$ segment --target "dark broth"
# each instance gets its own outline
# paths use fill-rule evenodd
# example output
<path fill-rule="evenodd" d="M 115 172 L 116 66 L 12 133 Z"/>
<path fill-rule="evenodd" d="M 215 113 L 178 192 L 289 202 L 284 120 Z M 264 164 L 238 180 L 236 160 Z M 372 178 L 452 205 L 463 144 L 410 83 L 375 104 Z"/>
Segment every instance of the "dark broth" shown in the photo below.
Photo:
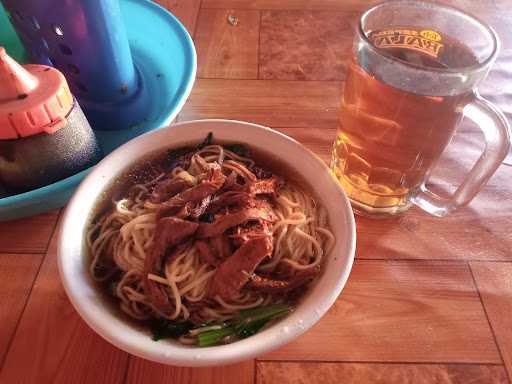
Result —
<path fill-rule="evenodd" d="M 182 149 L 196 150 L 198 142 L 184 144 L 179 147 L 155 151 L 144 156 L 139 160 L 127 166 L 125 170 L 118 175 L 113 177 L 111 182 L 101 194 L 88 220 L 88 227 L 101 215 L 112 208 L 112 200 L 118 200 L 126 196 L 128 190 L 135 184 L 148 182 L 163 171 L 170 171 L 174 158 L 172 154 Z M 313 189 L 305 180 L 299 171 L 285 164 L 275 155 L 263 150 L 253 148 L 242 144 L 248 151 L 247 156 L 254 160 L 257 165 L 282 177 L 288 183 L 299 185 L 305 192 L 314 197 Z M 110 294 L 109 282 L 99 284 L 102 297 L 107 305 L 112 308 L 116 315 L 134 325 L 143 332 L 148 332 L 152 321 L 137 321 L 118 309 L 118 299 Z M 287 302 L 294 307 L 298 305 L 310 291 L 311 284 L 316 282 L 318 278 L 308 285 L 306 289 L 287 297 Z M 213 144 L 226 145 L 240 144 L 233 142 L 215 142 Z M 91 259 L 87 256 L 84 260 L 87 270 Z M 87 248 L 83 254 L 89 255 Z"/>

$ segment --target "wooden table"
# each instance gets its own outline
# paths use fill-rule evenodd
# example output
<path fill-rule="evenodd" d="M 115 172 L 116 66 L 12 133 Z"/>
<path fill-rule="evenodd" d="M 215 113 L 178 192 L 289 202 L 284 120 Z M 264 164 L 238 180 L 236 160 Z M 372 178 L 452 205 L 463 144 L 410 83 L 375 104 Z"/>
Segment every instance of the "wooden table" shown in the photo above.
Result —
<path fill-rule="evenodd" d="M 503 166 L 471 204 L 447 218 L 437 219 L 415 208 L 400 218 L 384 220 L 357 219 L 357 258 L 347 286 L 328 314 L 311 330 L 293 343 L 255 360 L 224 367 L 197 369 L 164 366 L 137 358 L 111 346 L 89 329 L 73 310 L 61 286 L 56 266 L 56 243 L 61 210 L 17 221 L 0 223 L 0 383 L 238 383 L 243 384 L 344 383 L 510 383 L 512 371 L 512 167 Z M 201 118 L 228 118 L 246 120 L 271 126 L 301 141 L 327 160 L 334 135 L 345 66 L 358 13 L 373 2 L 366 0 L 164 0 L 160 2 L 176 14 L 194 37 L 198 53 L 198 78 L 192 93 L 178 120 Z M 480 90 L 512 117 L 512 13 L 506 0 L 454 1 L 494 26 L 504 42 L 497 64 Z M 480 153 L 482 138 L 474 126 L 465 124 L 443 158 L 433 182 L 439 190 L 452 190 Z M 229 24 L 227 16 L 234 15 L 239 23 Z"/>

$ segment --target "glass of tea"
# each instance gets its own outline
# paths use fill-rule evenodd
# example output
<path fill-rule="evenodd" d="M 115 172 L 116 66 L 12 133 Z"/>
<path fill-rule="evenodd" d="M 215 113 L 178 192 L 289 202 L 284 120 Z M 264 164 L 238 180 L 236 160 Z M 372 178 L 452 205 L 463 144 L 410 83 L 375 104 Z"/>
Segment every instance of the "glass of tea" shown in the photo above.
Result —
<path fill-rule="evenodd" d="M 480 96 L 476 88 L 492 66 L 499 49 L 499 40 L 491 28 L 473 17 L 451 7 L 418 1 L 392 1 L 375 6 L 363 14 L 358 26 L 343 93 L 337 135 L 333 148 L 331 169 L 351 200 L 354 210 L 358 213 L 371 216 L 386 216 L 398 214 L 415 204 L 434 215 L 442 216 L 467 203 L 473 198 L 505 158 L 510 144 L 506 119 L 494 105 Z M 465 179 L 450 198 L 442 198 L 427 189 L 426 183 L 435 164 L 454 134 L 464 115 L 474 121 L 483 131 L 485 138 L 485 150 Z"/>

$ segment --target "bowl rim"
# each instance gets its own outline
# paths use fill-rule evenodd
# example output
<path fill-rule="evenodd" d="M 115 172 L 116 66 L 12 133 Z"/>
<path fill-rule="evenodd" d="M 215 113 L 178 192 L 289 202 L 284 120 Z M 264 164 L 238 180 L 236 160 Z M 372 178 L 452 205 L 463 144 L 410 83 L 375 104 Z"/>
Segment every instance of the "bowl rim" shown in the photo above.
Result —
<path fill-rule="evenodd" d="M 339 185 L 331 178 L 337 187 L 340 199 L 339 203 L 344 215 L 340 220 L 344 222 L 347 239 L 344 249 L 337 241 L 331 256 L 340 248 L 345 254 L 340 255 L 346 259 L 345 268 L 341 268 L 337 275 L 337 279 L 329 291 L 324 292 L 315 309 L 308 314 L 308 319 L 291 322 L 292 314 L 258 334 L 231 344 L 202 348 L 193 348 L 153 341 L 150 337 L 108 311 L 103 304 L 99 305 L 93 299 L 98 296 L 97 287 L 92 286 L 86 276 L 78 271 L 83 260 L 81 248 L 85 238 L 83 228 L 89 219 L 90 211 L 80 212 L 80 200 L 92 181 L 101 174 L 107 165 L 123 152 L 137 153 L 132 150 L 143 145 L 149 136 L 166 136 L 168 130 L 201 124 L 226 124 L 264 131 L 264 135 L 275 136 L 297 147 L 328 173 L 328 167 L 316 154 L 294 139 L 273 129 L 257 124 L 234 120 L 220 119 L 203 119 L 176 123 L 160 129 L 146 133 L 124 144 L 100 161 L 81 183 L 64 212 L 58 240 L 58 270 L 65 291 L 73 306 L 83 320 L 100 336 L 115 346 L 131 354 L 160 363 L 184 366 L 209 366 L 229 364 L 252 358 L 280 347 L 292 341 L 312 327 L 327 311 L 334 303 L 344 287 L 350 273 L 355 256 L 356 236 L 354 215 L 348 199 Z M 136 155 L 124 166 L 125 170 L 146 155 L 165 146 L 157 147 L 153 147 Z M 69 239 L 74 234 L 79 237 L 79 244 L 74 244 Z M 83 225 L 77 232 L 74 224 L 78 219 Z M 92 197 L 95 201 L 104 189 L 104 187 Z M 73 250 L 80 254 L 75 257 L 69 254 Z M 139 339 L 142 334 L 147 340 Z M 173 147 L 171 142 L 167 147 Z M 79 219 L 77 212 L 81 214 Z"/>

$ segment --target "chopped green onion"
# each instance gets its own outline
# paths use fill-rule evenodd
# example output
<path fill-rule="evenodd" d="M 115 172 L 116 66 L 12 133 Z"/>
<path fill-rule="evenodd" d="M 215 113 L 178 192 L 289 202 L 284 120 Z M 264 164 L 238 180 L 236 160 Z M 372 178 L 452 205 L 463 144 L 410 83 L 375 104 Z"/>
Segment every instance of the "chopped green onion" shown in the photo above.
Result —
<path fill-rule="evenodd" d="M 220 343 L 224 337 L 232 335 L 235 332 L 233 327 L 227 327 L 222 329 L 216 330 L 211 330 L 199 333 L 197 337 L 199 346 L 204 347 L 214 345 Z"/>
<path fill-rule="evenodd" d="M 270 319 L 259 319 L 261 320 L 254 321 L 247 324 L 239 324 L 236 328 L 236 334 L 241 338 L 245 338 L 253 335 L 257 333 L 261 328 L 267 324 Z"/>
<path fill-rule="evenodd" d="M 212 144 L 213 140 L 213 133 L 211 132 L 209 132 L 203 142 L 198 145 L 197 148 L 199 150 L 203 148 Z"/>
<path fill-rule="evenodd" d="M 283 304 L 276 304 L 272 305 L 253 308 L 240 311 L 239 317 L 241 320 L 254 319 L 255 320 L 278 315 L 291 312 L 291 307 L 287 305 Z"/>
<path fill-rule="evenodd" d="M 245 338 L 255 334 L 271 320 L 285 315 L 291 312 L 291 307 L 281 304 L 267 306 L 244 310 L 240 311 L 238 319 L 230 325 L 226 325 L 221 329 L 204 331 L 197 335 L 199 346 L 209 346 L 219 344 L 227 336 L 235 335 L 241 338 Z"/>
<path fill-rule="evenodd" d="M 162 319 L 158 319 L 150 323 L 150 328 L 153 335 L 153 340 L 156 341 L 167 338 L 177 338 L 189 332 L 189 330 L 195 327 L 193 323 L 189 321 L 183 322 L 178 322 L 170 320 Z"/>
<path fill-rule="evenodd" d="M 231 336 L 237 338 L 245 338 L 255 334 L 263 328 L 269 321 L 289 314 L 293 310 L 290 306 L 282 304 L 276 304 L 267 306 L 254 308 L 240 311 L 238 318 L 233 321 L 229 324 L 225 323 L 218 323 L 214 320 L 197 325 L 189 321 L 183 322 L 179 322 L 162 319 L 156 320 L 151 323 L 151 328 L 154 341 L 165 338 L 176 338 L 186 334 L 191 330 L 209 326 L 219 327 L 219 329 L 211 329 L 205 330 L 197 334 L 197 339 L 199 346 L 203 347 L 215 345 L 222 343 L 226 337 Z"/>

